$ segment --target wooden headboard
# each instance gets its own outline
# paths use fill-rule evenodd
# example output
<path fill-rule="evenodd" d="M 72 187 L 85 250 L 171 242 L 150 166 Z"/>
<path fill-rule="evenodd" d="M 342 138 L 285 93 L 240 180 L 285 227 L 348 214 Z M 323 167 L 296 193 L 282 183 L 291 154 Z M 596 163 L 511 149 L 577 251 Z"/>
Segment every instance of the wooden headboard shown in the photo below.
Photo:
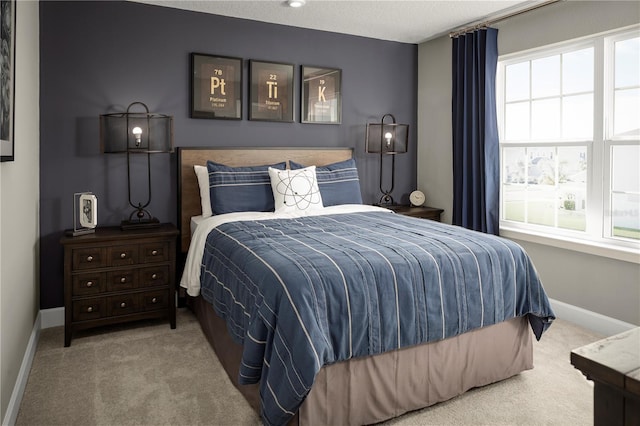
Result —
<path fill-rule="evenodd" d="M 352 158 L 353 148 L 256 148 L 252 147 L 240 148 L 220 148 L 180 147 L 178 152 L 178 217 L 181 236 L 180 246 L 183 253 L 188 251 L 191 236 L 190 227 L 190 218 L 201 214 L 201 208 L 199 188 L 193 165 L 205 165 L 208 160 L 234 167 L 263 165 L 292 160 L 301 164 L 321 166 Z"/>

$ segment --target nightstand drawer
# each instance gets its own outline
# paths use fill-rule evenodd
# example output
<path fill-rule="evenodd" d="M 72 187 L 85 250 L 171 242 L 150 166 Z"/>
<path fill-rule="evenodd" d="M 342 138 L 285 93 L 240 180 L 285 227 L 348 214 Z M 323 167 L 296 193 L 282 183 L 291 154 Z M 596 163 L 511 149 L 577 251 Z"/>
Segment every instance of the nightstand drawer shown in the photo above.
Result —
<path fill-rule="evenodd" d="M 98 294 L 106 291 L 106 273 L 84 273 L 73 276 L 72 293 L 75 296 L 86 296 L 94 294 Z"/>
<path fill-rule="evenodd" d="M 122 246 L 116 246 L 108 248 L 108 252 L 109 266 L 124 266 L 133 265 L 138 263 L 138 245 L 124 245 Z"/>
<path fill-rule="evenodd" d="M 139 269 L 139 287 L 165 286 L 169 284 L 169 266 L 168 265 L 164 266 L 158 266 L 143 268 Z"/>
<path fill-rule="evenodd" d="M 92 320 L 101 318 L 106 315 L 106 307 L 104 298 L 98 298 L 94 299 L 86 299 L 73 302 L 73 321 L 79 321 Z"/>
<path fill-rule="evenodd" d="M 140 311 L 139 304 L 139 294 L 124 294 L 126 295 L 113 296 L 107 297 L 107 316 L 113 316 L 124 315 L 134 313 Z"/>
<path fill-rule="evenodd" d="M 157 243 L 141 244 L 140 249 L 141 254 L 140 263 L 163 262 L 168 261 L 170 257 L 169 248 L 169 244 L 165 242 L 155 242 Z"/>
<path fill-rule="evenodd" d="M 169 302 L 169 293 L 167 289 L 163 290 L 159 290 L 147 292 L 141 294 L 141 303 L 143 311 L 148 311 L 160 309 L 164 309 L 168 306 Z"/>
<path fill-rule="evenodd" d="M 94 248 L 76 249 L 72 250 L 72 270 L 94 269 L 106 266 L 106 249 L 97 247 L 99 248 Z"/>
<path fill-rule="evenodd" d="M 135 269 L 125 269 L 121 270 L 111 271 L 107 273 L 107 291 L 117 291 L 128 290 L 137 288 L 138 280 L 138 271 Z"/>
<path fill-rule="evenodd" d="M 421 211 L 417 210 L 415 211 L 409 211 L 401 213 L 408 216 L 420 218 L 433 220 L 436 221 L 440 221 L 440 217 L 441 213 L 439 210 L 425 210 Z"/>
<path fill-rule="evenodd" d="M 386 207 L 398 214 L 424 219 L 428 219 L 436 221 L 440 221 L 440 216 L 445 210 L 438 208 L 423 206 L 397 205 L 392 206 L 388 206 Z"/>

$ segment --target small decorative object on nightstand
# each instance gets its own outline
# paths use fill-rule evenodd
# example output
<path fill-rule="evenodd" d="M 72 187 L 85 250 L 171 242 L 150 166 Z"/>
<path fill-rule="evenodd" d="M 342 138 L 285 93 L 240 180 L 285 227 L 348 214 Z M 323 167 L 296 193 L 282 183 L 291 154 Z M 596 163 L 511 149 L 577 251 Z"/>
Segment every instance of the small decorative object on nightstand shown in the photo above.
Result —
<path fill-rule="evenodd" d="M 97 197 L 91 192 L 74 193 L 73 218 L 74 216 L 74 229 L 66 231 L 67 235 L 74 236 L 84 235 L 95 232 L 95 229 L 97 225 Z"/>
<path fill-rule="evenodd" d="M 411 205 L 412 206 L 416 207 L 421 206 L 425 203 L 426 199 L 425 195 L 422 191 L 416 190 L 412 192 L 411 192 L 409 196 L 409 198 Z"/>
<path fill-rule="evenodd" d="M 61 240 L 64 250 L 65 348 L 69 346 L 74 331 L 112 324 L 152 318 L 168 318 L 172 329 L 176 327 L 175 288 L 176 260 L 176 239 L 179 232 L 173 224 L 161 224 L 158 228 L 148 229 L 123 230 L 119 227 L 98 227 L 94 233 L 75 237 L 64 236 Z"/>
<path fill-rule="evenodd" d="M 444 211 L 443 209 L 424 206 L 400 205 L 393 206 L 385 206 L 396 213 L 408 216 L 433 220 L 439 222 L 441 213 Z"/>

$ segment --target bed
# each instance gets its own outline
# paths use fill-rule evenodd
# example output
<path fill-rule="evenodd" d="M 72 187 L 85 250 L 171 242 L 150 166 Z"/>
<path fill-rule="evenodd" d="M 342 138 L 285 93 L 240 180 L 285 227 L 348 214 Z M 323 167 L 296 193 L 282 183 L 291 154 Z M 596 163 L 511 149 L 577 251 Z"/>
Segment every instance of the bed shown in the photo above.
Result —
<path fill-rule="evenodd" d="M 193 165 L 205 166 L 209 160 L 221 168 L 207 170 L 225 175 L 227 170 L 278 163 L 285 171 L 269 170 L 275 195 L 274 174 L 287 176 L 291 167 L 315 166 L 318 178 L 335 164 L 352 161 L 352 149 L 270 149 L 180 148 L 178 154 L 181 249 L 187 258 L 180 286 L 229 377 L 266 424 L 372 424 L 455 397 L 472 388 L 500 381 L 533 367 L 532 337 L 539 338 L 555 317 L 533 266 L 524 252 L 513 242 L 426 220 L 401 216 L 377 207 L 355 203 L 314 208 L 301 214 L 280 208 L 276 197 L 276 212 L 225 211 L 202 219 L 205 206 Z M 330 200 L 329 185 L 320 183 L 322 199 Z M 239 198 L 241 189 L 233 187 L 227 198 Z M 211 205 L 226 203 L 226 198 L 213 200 Z M 310 193 L 301 199 L 312 205 Z"/>

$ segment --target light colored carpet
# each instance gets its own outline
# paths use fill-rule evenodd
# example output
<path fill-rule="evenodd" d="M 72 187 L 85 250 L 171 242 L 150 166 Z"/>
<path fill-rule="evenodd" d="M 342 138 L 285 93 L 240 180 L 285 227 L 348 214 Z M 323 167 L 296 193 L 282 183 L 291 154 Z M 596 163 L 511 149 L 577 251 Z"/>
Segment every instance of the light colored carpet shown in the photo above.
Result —
<path fill-rule="evenodd" d="M 259 425 L 261 421 L 232 385 L 203 334 L 193 314 L 188 309 L 178 309 L 177 329 L 171 330 L 166 322 L 148 322 L 77 333 L 68 349 L 63 347 L 63 327 L 42 330 L 16 425 Z M 539 342 L 534 343 L 534 369 L 493 385 L 472 390 L 452 400 L 390 420 L 388 425 L 592 425 L 592 384 L 569 363 L 570 350 L 603 337 L 558 319 Z"/>

